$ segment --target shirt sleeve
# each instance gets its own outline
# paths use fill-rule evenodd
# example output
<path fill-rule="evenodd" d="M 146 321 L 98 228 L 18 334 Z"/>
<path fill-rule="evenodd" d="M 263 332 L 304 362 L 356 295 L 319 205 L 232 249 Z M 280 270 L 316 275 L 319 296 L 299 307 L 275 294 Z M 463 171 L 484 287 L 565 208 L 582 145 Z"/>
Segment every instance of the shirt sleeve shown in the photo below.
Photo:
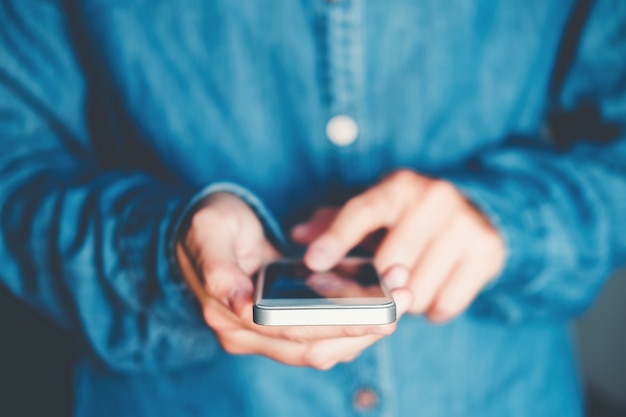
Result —
<path fill-rule="evenodd" d="M 68 23 L 56 1 L 17 0 L 0 2 L 0 266 L 0 281 L 10 292 L 75 337 L 77 343 L 94 354 L 110 368 L 127 371 L 173 368 L 211 359 L 220 346 L 203 320 L 195 300 L 181 278 L 173 251 L 175 227 L 180 221 L 185 206 L 192 197 L 192 191 L 129 168 L 102 168 L 86 126 L 87 86 L 73 48 Z"/>
<path fill-rule="evenodd" d="M 484 290 L 471 308 L 471 312 L 479 316 L 514 322 L 526 319 L 543 319 L 566 320 L 582 312 L 592 302 L 607 278 L 618 268 L 626 263 L 626 81 L 626 8 L 622 2 L 596 1 L 583 30 L 570 66 L 555 98 L 556 119 L 560 127 L 548 141 L 516 139 L 496 148 L 484 151 L 463 168 L 446 175 L 491 221 L 501 233 L 508 249 L 508 259 L 501 276 Z"/>

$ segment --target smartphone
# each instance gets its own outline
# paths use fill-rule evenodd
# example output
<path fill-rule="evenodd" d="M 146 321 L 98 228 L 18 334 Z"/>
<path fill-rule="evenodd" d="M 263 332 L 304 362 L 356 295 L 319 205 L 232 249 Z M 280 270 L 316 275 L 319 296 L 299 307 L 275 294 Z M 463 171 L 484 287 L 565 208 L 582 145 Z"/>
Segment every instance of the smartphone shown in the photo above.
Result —
<path fill-rule="evenodd" d="M 283 259 L 270 263 L 261 270 L 257 279 L 253 309 L 253 319 L 256 324 L 267 325 L 375 325 L 393 323 L 396 319 L 396 309 L 395 304 L 388 290 L 382 282 L 378 273 L 371 260 L 362 258 L 346 258 L 331 270 L 323 272 L 315 272 L 306 267 L 301 259 Z"/>

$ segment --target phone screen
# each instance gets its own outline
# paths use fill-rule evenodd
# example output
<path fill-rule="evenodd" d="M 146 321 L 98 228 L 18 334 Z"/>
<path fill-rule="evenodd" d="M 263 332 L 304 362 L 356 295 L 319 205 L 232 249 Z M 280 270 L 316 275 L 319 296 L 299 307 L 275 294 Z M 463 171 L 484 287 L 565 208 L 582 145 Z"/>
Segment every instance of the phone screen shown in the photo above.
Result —
<path fill-rule="evenodd" d="M 295 263 L 276 263 L 269 266 L 265 273 L 265 283 L 262 296 L 266 299 L 309 299 L 332 298 L 361 298 L 365 297 L 374 298 L 386 298 L 381 288 L 377 272 L 371 263 L 356 263 L 340 264 L 331 270 L 323 272 L 315 272 L 309 269 L 301 262 Z"/>

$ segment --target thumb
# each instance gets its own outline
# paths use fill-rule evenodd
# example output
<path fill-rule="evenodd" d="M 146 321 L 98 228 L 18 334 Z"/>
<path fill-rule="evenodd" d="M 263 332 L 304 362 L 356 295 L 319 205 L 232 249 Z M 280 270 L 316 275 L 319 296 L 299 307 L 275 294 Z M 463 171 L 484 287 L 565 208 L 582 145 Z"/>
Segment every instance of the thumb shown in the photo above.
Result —
<path fill-rule="evenodd" d="M 208 220 L 205 224 L 197 224 L 189 231 L 183 248 L 194 265 L 196 272 L 204 290 L 208 296 L 216 299 L 229 307 L 240 306 L 242 298 L 251 298 L 253 289 L 251 278 L 241 267 L 237 254 L 237 241 L 231 230 L 218 222 Z"/>

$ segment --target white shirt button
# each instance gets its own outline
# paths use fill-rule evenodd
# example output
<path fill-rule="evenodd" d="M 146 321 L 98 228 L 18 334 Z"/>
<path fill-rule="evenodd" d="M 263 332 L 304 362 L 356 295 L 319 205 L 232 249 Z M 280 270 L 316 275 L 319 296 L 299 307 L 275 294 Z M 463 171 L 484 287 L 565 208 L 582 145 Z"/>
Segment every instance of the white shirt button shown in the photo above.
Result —
<path fill-rule="evenodd" d="M 347 146 L 353 143 L 357 139 L 359 131 L 358 126 L 354 119 L 346 115 L 336 115 L 329 120 L 326 126 L 326 133 L 329 140 L 334 144 L 338 146 Z"/>

